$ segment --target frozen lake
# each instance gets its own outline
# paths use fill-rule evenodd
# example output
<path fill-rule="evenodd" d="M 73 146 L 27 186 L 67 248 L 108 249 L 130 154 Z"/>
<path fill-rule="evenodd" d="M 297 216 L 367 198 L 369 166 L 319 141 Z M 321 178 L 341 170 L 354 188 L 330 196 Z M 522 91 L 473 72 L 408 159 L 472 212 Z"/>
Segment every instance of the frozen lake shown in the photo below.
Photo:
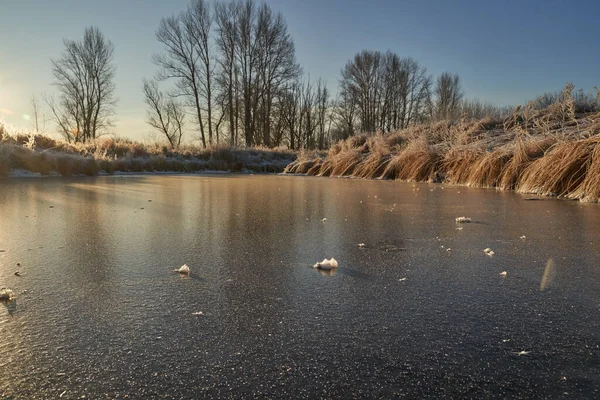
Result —
<path fill-rule="evenodd" d="M 526 196 L 508 192 L 437 185 L 289 176 L 195 175 L 0 180 L 0 285 L 12 288 L 17 301 L 0 303 L 0 397 L 29 398 L 189 398 L 267 397 L 271 398 L 492 397 L 599 397 L 600 381 L 600 205 L 548 199 L 526 202 Z M 321 273 L 310 265 L 334 256 L 341 264 L 335 274 Z M 188 279 L 170 271 L 185 263 L 192 269 Z M 470 224 L 456 224 L 459 215 L 473 218 Z M 484 248 L 492 248 L 494 256 L 485 255 Z"/>

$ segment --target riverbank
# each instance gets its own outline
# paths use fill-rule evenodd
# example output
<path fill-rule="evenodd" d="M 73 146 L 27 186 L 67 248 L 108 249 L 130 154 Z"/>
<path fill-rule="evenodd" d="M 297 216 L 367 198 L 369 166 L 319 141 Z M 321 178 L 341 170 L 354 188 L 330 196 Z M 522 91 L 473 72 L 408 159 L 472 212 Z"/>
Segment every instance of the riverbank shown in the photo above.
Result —
<path fill-rule="evenodd" d="M 279 173 L 297 157 L 296 152 L 283 149 L 215 147 L 207 149 L 191 146 L 184 146 L 178 149 L 172 149 L 168 146 L 143 144 L 121 139 L 103 139 L 87 144 L 72 144 L 56 140 L 43 135 L 14 135 L 2 134 L 0 138 L 0 177 L 31 175 L 60 175 L 64 176 L 154 172 L 192 172 L 213 171 Z"/>
<path fill-rule="evenodd" d="M 414 127 L 391 134 L 359 135 L 336 144 L 325 154 L 306 154 L 290 164 L 284 172 L 320 176 L 331 176 L 433 182 L 502 189 L 547 196 L 554 196 L 590 202 L 599 202 L 600 196 L 600 112 L 579 112 L 570 100 L 558 102 L 542 110 L 537 109 L 535 102 L 516 108 L 510 116 L 502 120 L 485 119 L 478 121 L 445 121 Z"/>

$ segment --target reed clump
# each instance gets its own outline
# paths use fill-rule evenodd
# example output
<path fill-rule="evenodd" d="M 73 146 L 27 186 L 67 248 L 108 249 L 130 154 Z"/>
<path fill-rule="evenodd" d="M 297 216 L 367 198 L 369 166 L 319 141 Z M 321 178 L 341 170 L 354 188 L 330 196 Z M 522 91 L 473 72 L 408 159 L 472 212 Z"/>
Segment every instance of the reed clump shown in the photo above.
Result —
<path fill-rule="evenodd" d="M 563 141 L 556 144 L 546 152 L 543 156 L 532 162 L 526 167 L 516 187 L 520 192 L 551 196 L 567 196 L 573 193 L 586 177 L 591 159 L 597 142 L 597 137 L 593 140 L 588 139 L 573 141 Z"/>
<path fill-rule="evenodd" d="M 572 85 L 567 84 L 555 102 L 545 107 L 541 107 L 541 98 L 517 107 L 504 119 L 485 118 L 477 121 L 457 120 L 423 124 L 388 134 L 362 134 L 334 144 L 327 154 L 312 158 L 308 157 L 287 168 L 286 172 L 323 176 L 344 176 L 362 178 L 436 182 L 493 188 L 594 202 L 600 201 L 600 114 L 598 108 L 576 103 Z"/>
<path fill-rule="evenodd" d="M 486 187 L 497 187 L 501 179 L 502 173 L 513 156 L 511 152 L 505 148 L 502 147 L 495 150 L 487 152 L 479 157 L 471 167 L 470 172 L 466 180 L 465 184 L 469 186 Z"/>
<path fill-rule="evenodd" d="M 362 160 L 355 166 L 352 175 L 354 177 L 371 179 L 380 177 L 391 158 L 391 153 L 390 148 L 383 135 L 377 135 L 365 141 L 361 147 Z"/>
<path fill-rule="evenodd" d="M 599 147 L 600 138 L 590 139 L 593 149 L 586 165 L 587 169 L 585 176 L 576 188 L 566 195 L 568 198 L 580 200 L 586 202 L 597 202 L 600 197 L 600 145 Z"/>
<path fill-rule="evenodd" d="M 481 156 L 482 151 L 474 148 L 468 148 L 464 149 L 451 149 L 444 154 L 444 158 L 441 165 L 445 175 L 445 182 L 453 184 L 465 184 L 471 174 L 471 171 L 473 166 Z"/>
<path fill-rule="evenodd" d="M 432 182 L 440 180 L 437 175 L 438 168 L 442 161 L 439 153 L 430 145 L 422 140 L 416 140 L 411 142 L 396 154 L 392 156 L 380 177 L 384 179 L 394 179 L 408 181 L 427 181 Z"/>
<path fill-rule="evenodd" d="M 353 172 L 356 167 L 363 159 L 363 152 L 359 149 L 349 149 L 341 152 L 334 157 L 333 167 L 331 171 L 331 176 L 352 176 Z"/>

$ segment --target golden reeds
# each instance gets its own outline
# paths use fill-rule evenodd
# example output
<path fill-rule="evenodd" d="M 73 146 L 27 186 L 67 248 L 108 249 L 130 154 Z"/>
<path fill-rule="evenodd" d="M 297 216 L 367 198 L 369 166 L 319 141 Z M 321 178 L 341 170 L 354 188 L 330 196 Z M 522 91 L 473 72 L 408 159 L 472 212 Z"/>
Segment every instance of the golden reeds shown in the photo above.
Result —
<path fill-rule="evenodd" d="M 481 151 L 474 149 L 470 149 L 456 150 L 452 149 L 445 154 L 443 162 L 442 163 L 446 182 L 453 184 L 465 184 L 471 174 L 472 167 L 481 156 Z"/>
<path fill-rule="evenodd" d="M 354 169 L 352 176 L 362 178 L 372 179 L 380 177 L 390 159 L 390 151 L 388 142 L 381 135 L 377 135 L 370 138 L 362 145 L 360 149 L 362 153 L 368 148 L 369 152 Z"/>
<path fill-rule="evenodd" d="M 326 159 L 321 165 L 320 169 L 317 174 L 319 176 L 326 176 L 324 177 L 330 176 L 333 170 L 333 165 L 334 167 L 333 161 L 329 159 Z"/>
<path fill-rule="evenodd" d="M 531 162 L 526 150 L 524 141 L 522 137 L 518 137 L 513 147 L 512 156 L 505 166 L 499 177 L 498 183 L 498 187 L 505 190 L 513 190 L 519 181 L 523 171 Z"/>
<path fill-rule="evenodd" d="M 308 175 L 317 175 L 319 172 L 323 163 L 323 160 L 319 158 L 319 159 L 316 160 L 313 166 L 308 169 L 307 174 Z"/>
<path fill-rule="evenodd" d="M 600 137 L 589 141 L 592 148 L 587 171 L 584 178 L 581 182 L 572 192 L 568 193 L 566 197 L 587 202 L 596 202 L 600 201 Z"/>
<path fill-rule="evenodd" d="M 379 151 L 375 151 L 365 157 L 363 161 L 356 166 L 353 172 L 352 176 L 360 178 L 372 179 L 380 177 L 391 158 L 389 152 Z"/>
<path fill-rule="evenodd" d="M 470 169 L 470 172 L 465 182 L 468 186 L 494 187 L 498 186 L 500 180 L 503 172 L 512 155 L 507 149 L 501 147 L 493 151 L 487 152 L 474 163 Z"/>
<path fill-rule="evenodd" d="M 570 141 L 560 142 L 546 152 L 544 156 L 532 162 L 524 171 L 516 187 L 519 192 L 526 193 L 532 193 L 551 196 L 564 196 L 575 190 L 584 181 L 589 164 L 594 146 L 593 141 L 587 140 L 579 140 L 577 141 Z"/>
<path fill-rule="evenodd" d="M 326 158 L 317 160 L 307 172 L 312 175 L 327 176 L 351 176 L 361 178 L 377 178 L 410 181 L 431 181 L 482 187 L 493 187 L 521 192 L 564 197 L 586 201 L 600 201 L 600 130 L 599 126 L 600 114 L 589 113 L 585 115 L 576 114 L 567 86 L 559 99 L 559 103 L 540 111 L 538 100 L 516 108 L 512 115 L 503 122 L 489 118 L 478 121 L 440 122 L 416 126 L 386 135 L 359 135 L 333 145 Z M 301 162 L 296 162 L 288 171 L 297 170 Z"/>
<path fill-rule="evenodd" d="M 383 179 L 393 179 L 409 181 L 438 181 L 436 175 L 442 162 L 439 154 L 429 145 L 421 141 L 412 141 L 398 153 L 390 158 L 381 175 Z"/>
<path fill-rule="evenodd" d="M 360 150 L 354 149 L 343 151 L 338 154 L 334 157 L 334 164 L 331 170 L 331 176 L 351 176 L 354 171 L 355 167 L 359 164 L 362 159 L 362 154 Z"/>

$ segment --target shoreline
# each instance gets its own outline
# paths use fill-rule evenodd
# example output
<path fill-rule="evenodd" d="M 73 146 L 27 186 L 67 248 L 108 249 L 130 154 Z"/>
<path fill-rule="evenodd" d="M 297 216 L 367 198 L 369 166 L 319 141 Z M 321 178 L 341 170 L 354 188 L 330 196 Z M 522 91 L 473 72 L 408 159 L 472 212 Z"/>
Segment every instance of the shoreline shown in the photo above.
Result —
<path fill-rule="evenodd" d="M 446 121 L 413 127 L 390 134 L 365 134 L 351 137 L 332 146 L 327 154 L 304 154 L 286 167 L 284 173 L 330 177 L 341 177 L 438 183 L 471 187 L 492 188 L 545 197 L 554 197 L 596 203 L 600 202 L 600 113 L 560 114 L 553 109 L 535 110 L 517 108 L 512 116 L 500 121 L 489 118 L 478 121 Z"/>
<path fill-rule="evenodd" d="M 7 180 L 28 179 L 67 178 L 84 178 L 107 177 L 119 177 L 138 176 L 173 175 L 177 176 L 182 175 L 188 175 L 192 176 L 197 175 L 242 175 L 265 174 L 271 174 L 269 173 L 255 172 L 248 170 L 244 170 L 236 172 L 229 170 L 208 170 L 187 172 L 183 171 L 160 171 L 126 172 L 117 171 L 113 173 L 108 173 L 104 171 L 100 171 L 95 175 L 88 175 L 82 174 L 66 176 L 56 172 L 44 175 L 38 172 L 33 172 L 25 170 L 13 170 L 3 177 L 0 178 L 0 183 L 3 179 Z"/>
<path fill-rule="evenodd" d="M 206 149 L 201 149 L 194 147 L 185 147 L 174 150 L 164 146 L 148 145 L 111 139 L 94 143 L 74 145 L 57 141 L 43 136 L 33 136 L 33 146 L 25 144 L 24 139 L 19 137 L 0 140 L 0 179 L 27 177 L 60 176 L 88 176 L 126 174 L 135 174 L 219 172 L 242 173 L 280 173 L 297 158 L 297 152 L 283 149 L 217 147 Z"/>

